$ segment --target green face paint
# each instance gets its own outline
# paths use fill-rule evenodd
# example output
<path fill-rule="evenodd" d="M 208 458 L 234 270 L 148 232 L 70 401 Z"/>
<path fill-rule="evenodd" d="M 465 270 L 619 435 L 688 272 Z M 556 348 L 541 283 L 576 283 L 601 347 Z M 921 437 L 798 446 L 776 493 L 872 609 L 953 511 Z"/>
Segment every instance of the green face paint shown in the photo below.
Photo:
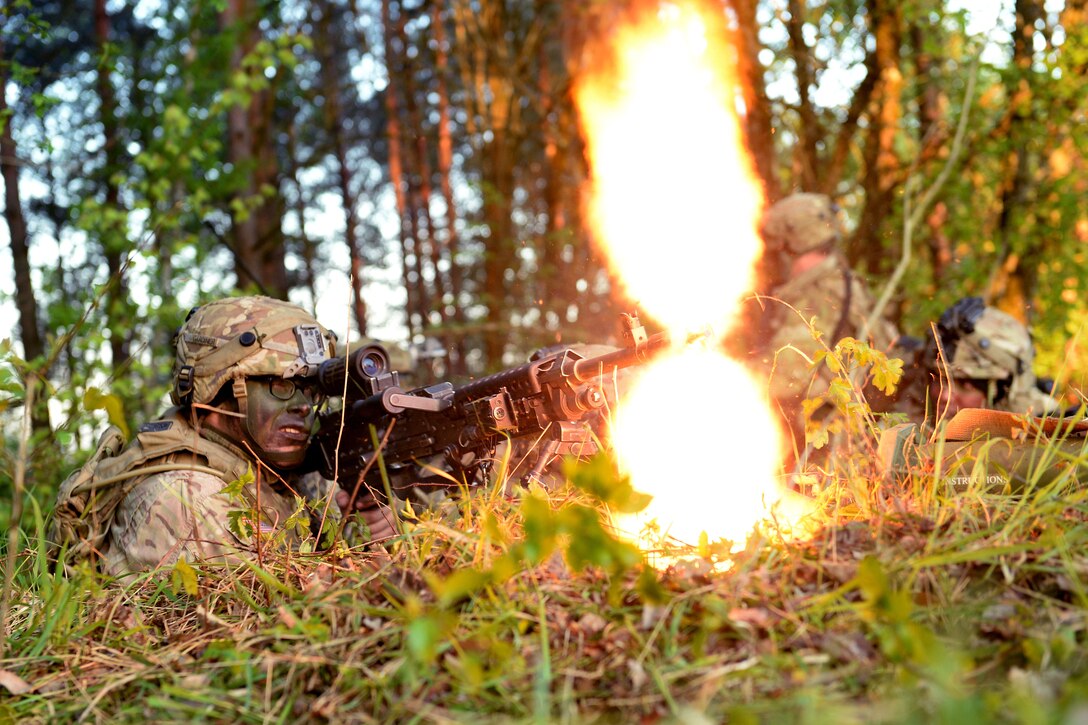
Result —
<path fill-rule="evenodd" d="M 298 466 L 305 458 L 316 415 L 316 409 L 320 403 L 307 388 L 295 385 L 292 381 L 279 378 L 247 378 L 246 383 L 247 400 L 246 407 L 246 429 L 258 455 L 263 459 L 281 468 L 288 469 Z"/>

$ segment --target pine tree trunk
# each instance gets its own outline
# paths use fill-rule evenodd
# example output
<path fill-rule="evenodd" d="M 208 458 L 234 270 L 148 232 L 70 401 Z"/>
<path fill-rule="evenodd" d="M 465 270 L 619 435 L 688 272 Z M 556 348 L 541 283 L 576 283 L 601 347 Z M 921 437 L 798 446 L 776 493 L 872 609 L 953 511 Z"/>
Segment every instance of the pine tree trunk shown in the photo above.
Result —
<path fill-rule="evenodd" d="M 1032 65 L 1034 53 L 1033 48 L 1036 21 L 1046 17 L 1042 0 L 1015 0 L 1016 24 L 1013 36 L 1013 65 L 1008 78 L 1008 94 L 1010 106 L 1014 108 L 1007 129 L 1009 148 L 1000 189 L 1001 206 L 996 233 L 998 241 L 998 254 L 988 288 L 987 301 L 1026 323 L 1034 294 L 1037 276 L 1037 261 L 1033 257 L 1037 250 L 1025 249 L 1018 252 L 1012 248 L 1012 240 L 1018 233 L 1017 224 L 1029 211 L 1032 190 L 1031 169 L 1033 162 L 1028 150 L 1028 135 L 1032 133 L 1031 125 L 1034 90 Z"/>
<path fill-rule="evenodd" d="M 385 61 L 389 82 L 383 93 L 387 115 L 386 130 L 389 146 L 389 170 L 399 222 L 398 236 L 401 253 L 401 273 L 406 295 L 406 318 L 409 340 L 414 339 L 417 328 L 416 322 L 419 308 L 415 287 L 409 267 L 411 253 L 408 228 L 408 215 L 403 166 L 402 132 L 396 90 L 400 84 L 398 69 L 399 63 L 395 64 L 394 34 L 390 6 L 393 0 L 383 0 L 381 12 L 385 45 Z"/>
<path fill-rule="evenodd" d="M 439 117 L 438 126 L 438 170 L 440 187 L 446 206 L 446 257 L 448 261 L 452 316 L 459 328 L 452 337 L 448 337 L 447 350 L 451 375 L 462 375 L 466 373 L 463 328 L 466 320 L 462 300 L 462 269 L 458 258 L 459 236 L 457 227 L 458 215 L 452 185 L 452 138 L 450 124 L 449 95 L 447 77 L 449 73 L 448 62 L 448 50 L 441 2 L 434 2 L 432 9 L 432 26 L 435 44 L 435 69 Z"/>
<path fill-rule="evenodd" d="M 413 69 L 410 65 L 402 75 L 405 82 L 405 106 L 408 126 L 414 138 L 412 161 L 418 174 L 418 184 L 414 184 L 415 198 L 413 205 L 418 214 L 417 255 L 417 273 L 420 277 L 421 298 L 426 327 L 434 324 L 434 320 L 428 319 L 432 312 L 437 312 L 439 325 L 444 325 L 446 321 L 444 302 L 446 291 L 440 266 L 441 250 L 435 239 L 434 224 L 430 214 L 430 202 L 433 194 L 432 175 L 426 129 L 419 109 Z M 423 274 L 423 259 L 429 260 L 433 282 L 433 289 L 428 288 L 427 281 Z M 424 240 L 426 244 L 426 258 L 424 254 Z"/>
<path fill-rule="evenodd" d="M 287 154 L 291 165 L 289 175 L 290 180 L 296 190 L 296 197 L 294 211 L 299 230 L 299 251 L 303 261 L 303 281 L 310 296 L 315 313 L 318 297 L 316 279 L 315 244 L 308 234 L 306 216 L 306 198 L 303 186 L 299 178 L 298 170 L 297 125 L 292 121 L 288 127 L 288 145 Z"/>
<path fill-rule="evenodd" d="M 748 146 L 752 154 L 755 167 L 763 183 L 766 197 L 771 202 L 778 199 L 781 193 L 776 172 L 776 160 L 773 125 L 770 112 L 770 102 L 767 96 L 763 65 L 759 59 L 759 53 L 763 46 L 758 37 L 759 28 L 756 18 L 757 0 L 730 0 L 737 19 L 737 26 L 733 41 L 738 53 L 738 70 L 747 113 L 744 122 Z"/>
<path fill-rule="evenodd" d="M 27 222 L 24 216 L 20 194 L 19 175 L 20 162 L 12 132 L 12 118 L 9 114 L 4 94 L 0 93 L 0 170 L 5 186 L 5 205 L 4 216 L 7 223 L 14 268 L 15 294 L 18 311 L 20 341 L 22 341 L 24 358 L 29 361 L 44 359 L 46 351 L 41 333 L 40 316 L 32 282 Z M 48 409 L 45 404 L 45 393 L 48 386 L 37 385 L 37 392 L 41 399 L 31 412 L 32 428 L 34 432 L 51 430 Z M 0 88 L 7 88 L 8 77 L 3 73 L 8 67 L 4 61 L 4 44 L 0 38 Z M 43 381 L 46 377 L 47 371 L 40 371 L 39 376 Z"/>
<path fill-rule="evenodd" d="M 352 272 L 353 308 L 359 333 L 363 338 L 367 337 L 368 321 L 367 307 L 363 293 L 364 285 L 365 264 L 357 232 L 356 199 L 352 187 L 352 175 L 347 158 L 348 149 L 344 136 L 342 110 L 337 63 L 344 52 L 330 28 L 333 10 L 330 2 L 323 0 L 319 3 L 320 15 L 318 22 L 318 41 L 320 49 L 325 103 L 324 109 L 326 129 L 332 140 L 338 171 L 338 183 L 344 215 L 345 237 Z"/>
<path fill-rule="evenodd" d="M 262 293 L 285 300 L 288 288 L 282 236 L 282 196 L 275 192 L 270 199 L 259 199 L 259 195 L 267 185 L 278 191 L 278 170 L 271 121 L 275 93 L 267 89 L 253 92 L 246 104 L 235 104 L 227 111 L 227 158 L 243 180 L 237 189 L 237 198 L 248 207 L 254 207 L 246 214 L 232 213 L 232 228 L 231 233 L 238 288 L 254 286 Z M 255 48 L 257 35 L 255 13 L 250 0 L 225 0 L 220 15 L 221 30 L 235 34 L 236 44 L 231 56 L 231 73 L 253 72 L 243 67 L 243 58 Z"/>
<path fill-rule="evenodd" d="M 899 163 L 894 144 L 902 113 L 901 98 L 903 78 L 898 66 L 901 42 L 901 7 L 897 0 L 874 0 L 871 9 L 871 33 L 875 40 L 875 62 L 876 82 L 868 110 L 869 127 L 863 156 L 864 166 L 862 182 L 865 194 L 865 202 L 855 234 L 848 247 L 848 255 L 852 263 L 873 273 L 878 272 L 887 255 L 881 234 L 886 228 L 886 220 L 892 215 L 899 175 Z"/>
<path fill-rule="evenodd" d="M 97 78 L 97 88 L 100 104 L 100 120 L 103 127 L 105 164 L 102 172 L 105 206 L 109 212 L 120 211 L 120 192 L 112 176 L 120 170 L 118 147 L 118 131 L 115 96 L 110 75 L 112 63 L 108 62 L 109 52 L 110 21 L 106 8 L 106 0 L 95 0 L 94 10 L 95 36 L 99 59 Z M 111 361 L 115 376 L 121 377 L 129 359 L 129 340 L 132 334 L 131 317 L 123 290 L 123 256 L 126 245 L 126 229 L 111 225 L 103 230 L 101 241 L 109 275 L 108 290 L 106 300 L 107 324 L 111 332 L 110 339 Z"/>
<path fill-rule="evenodd" d="M 799 141 L 795 146 L 793 156 L 797 179 L 802 190 L 809 191 L 817 189 L 819 163 L 817 144 L 822 134 L 819 122 L 810 94 L 814 81 L 813 60 L 811 51 L 804 39 L 802 30 L 805 20 L 804 8 L 802 0 L 788 0 L 788 19 L 786 23 L 791 53 L 794 63 L 798 95 L 798 113 L 800 118 Z"/>

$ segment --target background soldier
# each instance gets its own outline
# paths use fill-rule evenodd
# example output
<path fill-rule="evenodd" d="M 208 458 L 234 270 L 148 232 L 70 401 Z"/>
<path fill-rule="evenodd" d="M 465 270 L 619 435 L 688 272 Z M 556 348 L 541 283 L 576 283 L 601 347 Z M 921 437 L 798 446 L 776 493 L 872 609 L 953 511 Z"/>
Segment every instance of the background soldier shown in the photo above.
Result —
<path fill-rule="evenodd" d="M 809 362 L 818 351 L 834 346 L 843 337 L 854 337 L 868 342 L 876 349 L 887 351 L 899 334 L 890 322 L 879 320 L 871 328 L 866 322 L 875 304 L 866 282 L 851 270 L 839 247 L 842 235 L 837 206 L 824 194 L 798 193 L 781 200 L 768 209 L 763 218 L 761 228 L 765 243 L 764 288 L 769 290 L 761 320 L 756 326 L 762 333 L 754 351 L 761 369 L 769 374 L 769 392 L 793 438 L 795 453 L 805 448 L 804 420 L 801 411 L 801 401 L 825 393 L 833 375 L 826 365 L 819 365 L 814 372 Z M 814 340 L 814 331 L 820 335 L 821 341 Z"/>
<path fill-rule="evenodd" d="M 142 425 L 135 439 L 116 456 L 117 434 L 109 446 L 105 435 L 93 460 L 61 486 L 54 525 L 54 542 L 68 544 L 71 552 L 102 557 L 107 572 L 115 575 L 175 563 L 183 554 L 189 559 L 233 564 L 263 546 L 296 544 L 306 534 L 302 514 L 298 471 L 306 456 L 321 394 L 302 381 L 335 353 L 335 337 L 309 314 L 295 305 L 264 297 L 222 299 L 194 309 L 175 336 L 176 355 L 171 396 L 174 406 L 160 420 Z M 363 516 L 377 537 L 393 533 L 384 510 L 372 507 Z"/>
<path fill-rule="evenodd" d="M 927 343 L 915 353 L 889 410 L 905 413 L 916 422 L 952 416 L 963 408 L 986 408 L 1039 416 L 1057 412 L 1061 404 L 1043 389 L 1049 387 L 1038 380 L 1033 369 L 1035 351 L 1030 333 L 1026 327 L 1010 315 L 985 304 L 980 297 L 968 297 L 960 300 L 943 313 L 937 326 L 937 340 L 929 334 Z M 943 369 L 942 359 L 947 361 L 947 370 Z"/>

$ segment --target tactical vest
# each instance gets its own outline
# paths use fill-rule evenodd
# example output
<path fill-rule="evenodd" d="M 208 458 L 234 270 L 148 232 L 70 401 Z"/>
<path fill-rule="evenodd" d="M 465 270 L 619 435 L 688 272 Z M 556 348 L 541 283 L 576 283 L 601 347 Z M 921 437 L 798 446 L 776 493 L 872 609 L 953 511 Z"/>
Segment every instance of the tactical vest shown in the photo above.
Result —
<path fill-rule="evenodd" d="M 237 452 L 201 436 L 175 408 L 162 419 L 141 425 L 136 438 L 122 450 L 124 442 L 121 431 L 113 425 L 102 434 L 95 452 L 83 466 L 68 477 L 60 487 L 49 539 L 51 560 L 56 561 L 64 551 L 62 564 L 66 567 L 84 559 L 95 561 L 105 553 L 112 519 L 119 504 L 137 485 L 151 475 L 169 471 L 199 471 L 222 478 L 225 483 L 238 480 L 250 470 L 252 464 Z"/>

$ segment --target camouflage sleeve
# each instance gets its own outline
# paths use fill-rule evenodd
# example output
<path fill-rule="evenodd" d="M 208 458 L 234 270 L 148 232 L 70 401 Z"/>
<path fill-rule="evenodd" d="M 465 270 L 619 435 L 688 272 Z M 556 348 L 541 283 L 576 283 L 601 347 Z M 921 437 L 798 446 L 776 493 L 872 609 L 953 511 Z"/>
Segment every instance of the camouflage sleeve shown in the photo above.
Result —
<path fill-rule="evenodd" d="M 238 563 L 252 554 L 257 541 L 240 539 L 230 528 L 231 512 L 246 509 L 246 504 L 223 493 L 226 482 L 212 474 L 190 471 L 172 471 L 151 476 L 138 484 L 120 504 L 111 524 L 108 549 L 106 553 L 106 571 L 114 575 L 172 565 L 184 554 L 188 560 L 224 564 Z M 269 540 L 280 530 L 293 511 L 293 503 L 262 486 L 260 522 L 253 533 L 263 535 Z"/>
<path fill-rule="evenodd" d="M 813 338 L 811 330 L 799 317 L 783 325 L 777 330 L 765 355 L 767 363 L 764 367 L 768 372 L 769 396 L 779 400 L 800 400 L 822 394 L 826 389 L 826 368 L 820 365 L 819 372 L 815 377 L 811 361 L 821 347 Z"/>

